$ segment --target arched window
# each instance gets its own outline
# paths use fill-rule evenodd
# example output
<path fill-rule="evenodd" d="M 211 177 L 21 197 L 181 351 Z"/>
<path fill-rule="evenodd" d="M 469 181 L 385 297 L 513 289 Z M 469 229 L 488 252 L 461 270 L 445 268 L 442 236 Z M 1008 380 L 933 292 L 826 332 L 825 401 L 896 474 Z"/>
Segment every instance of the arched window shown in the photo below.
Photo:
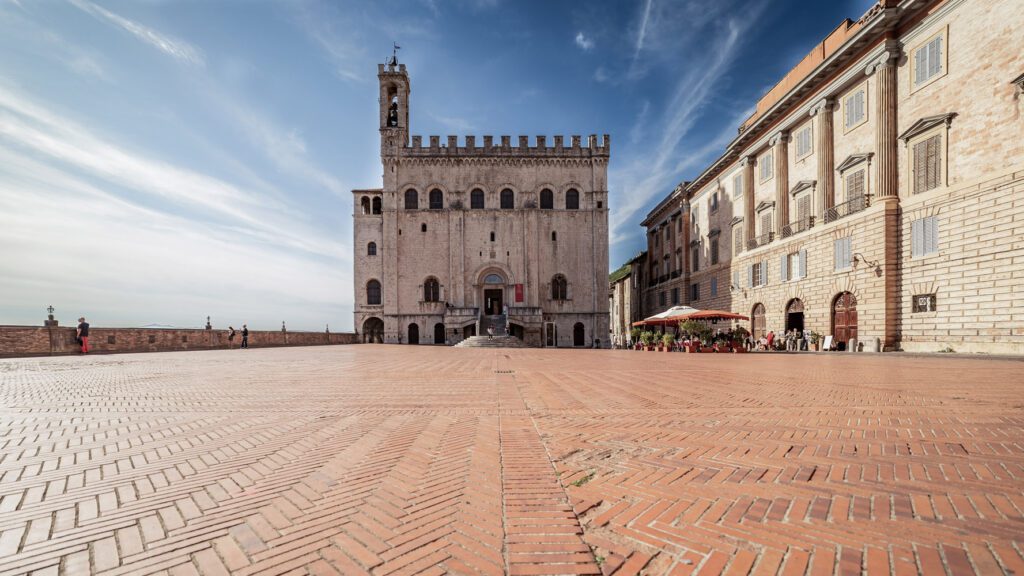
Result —
<path fill-rule="evenodd" d="M 426 232 L 427 230 L 427 224 L 425 223 L 421 223 L 421 232 Z"/>
<path fill-rule="evenodd" d="M 406 210 L 413 209 L 418 209 L 418 192 L 414 189 L 406 190 L 404 200 L 404 206 Z"/>
<path fill-rule="evenodd" d="M 487 275 L 484 279 L 484 284 L 504 284 L 505 280 L 500 275 L 492 273 Z"/>
<path fill-rule="evenodd" d="M 585 328 L 583 323 L 578 322 L 574 324 L 573 331 L 573 347 L 580 347 L 585 346 Z"/>
<path fill-rule="evenodd" d="M 567 300 L 567 280 L 563 275 L 559 274 L 553 277 L 551 283 L 551 294 L 552 300 Z"/>
<path fill-rule="evenodd" d="M 367 304 L 370 305 L 381 305 L 381 285 L 379 281 L 375 280 L 371 280 L 366 284 Z"/>
<path fill-rule="evenodd" d="M 429 209 L 434 210 L 438 210 L 443 209 L 443 193 L 438 189 L 432 189 L 429 194 Z"/>
<path fill-rule="evenodd" d="M 438 279 L 431 277 L 424 282 L 424 302 L 438 302 L 440 289 Z"/>
<path fill-rule="evenodd" d="M 471 209 L 485 209 L 485 196 L 483 190 L 479 189 L 474 189 L 471 193 Z"/>
<path fill-rule="evenodd" d="M 553 209 L 553 192 L 549 189 L 543 189 L 540 194 L 540 209 Z"/>
<path fill-rule="evenodd" d="M 573 210 L 579 210 L 579 192 L 575 189 L 569 189 L 566 193 L 566 209 Z"/>
<path fill-rule="evenodd" d="M 366 196 L 361 197 L 361 206 L 362 214 L 370 214 L 370 199 Z"/>
<path fill-rule="evenodd" d="M 375 242 L 369 242 L 367 246 L 367 255 L 370 256 L 376 256 L 377 254 L 377 246 Z"/>
<path fill-rule="evenodd" d="M 376 215 L 380 215 L 382 212 L 382 201 L 380 197 L 374 197 L 372 201 L 372 214 Z"/>
<path fill-rule="evenodd" d="M 556 242 L 557 240 L 557 233 L 556 231 L 552 231 L 551 234 L 551 241 Z"/>
<path fill-rule="evenodd" d="M 500 209 L 514 209 L 514 192 L 510 189 L 506 188 L 501 191 L 500 196 Z"/>

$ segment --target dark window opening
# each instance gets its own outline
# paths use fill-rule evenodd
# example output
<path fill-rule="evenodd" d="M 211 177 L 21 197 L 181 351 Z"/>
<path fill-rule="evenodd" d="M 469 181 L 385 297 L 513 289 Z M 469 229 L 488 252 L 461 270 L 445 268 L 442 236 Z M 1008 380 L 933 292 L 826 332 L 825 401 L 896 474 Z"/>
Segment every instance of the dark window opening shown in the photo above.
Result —
<path fill-rule="evenodd" d="M 579 193 L 576 189 L 571 189 L 566 192 L 566 209 L 573 210 L 579 209 Z"/>
<path fill-rule="evenodd" d="M 474 189 L 471 193 L 471 209 L 485 209 L 485 196 L 483 191 L 479 189 Z"/>
<path fill-rule="evenodd" d="M 427 225 L 426 223 L 422 223 L 421 226 L 421 232 L 426 232 L 427 230 Z"/>
<path fill-rule="evenodd" d="M 506 188 L 501 191 L 500 196 L 500 209 L 514 209 L 514 192 L 510 189 Z"/>
<path fill-rule="evenodd" d="M 404 203 L 405 209 L 418 209 L 418 192 L 414 189 L 410 189 L 405 192 Z"/>
<path fill-rule="evenodd" d="M 439 283 L 437 279 L 433 278 L 428 278 L 424 284 L 424 302 L 439 302 Z"/>
<path fill-rule="evenodd" d="M 367 299 L 367 305 L 381 305 L 381 286 L 380 281 L 372 280 L 367 283 L 366 289 Z"/>
<path fill-rule="evenodd" d="M 367 246 L 367 255 L 370 256 L 375 256 L 377 253 L 377 247 L 375 242 L 369 242 Z"/>
<path fill-rule="evenodd" d="M 567 300 L 567 279 L 562 275 L 560 274 L 553 277 L 551 284 L 551 296 L 553 300 Z"/>
<path fill-rule="evenodd" d="M 443 193 L 438 189 L 432 189 L 429 194 L 429 209 L 434 210 L 439 210 L 443 208 Z"/>
<path fill-rule="evenodd" d="M 553 242 L 557 242 L 557 233 L 556 231 L 552 231 L 551 234 L 551 239 Z"/>
<path fill-rule="evenodd" d="M 372 213 L 375 215 L 380 215 L 382 212 L 382 201 L 380 197 L 375 197 L 372 201 Z"/>
<path fill-rule="evenodd" d="M 553 209 L 553 192 L 549 189 L 543 189 L 540 194 L 540 209 Z"/>
<path fill-rule="evenodd" d="M 495 234 L 496 233 L 492 232 L 490 234 L 490 241 L 493 242 L 495 241 Z"/>

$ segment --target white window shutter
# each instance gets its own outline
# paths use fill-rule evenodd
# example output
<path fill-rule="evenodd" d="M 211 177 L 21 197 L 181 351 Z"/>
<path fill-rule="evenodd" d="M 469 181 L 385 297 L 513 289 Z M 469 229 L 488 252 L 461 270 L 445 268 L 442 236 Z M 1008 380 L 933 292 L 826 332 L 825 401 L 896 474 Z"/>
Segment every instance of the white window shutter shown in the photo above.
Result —
<path fill-rule="evenodd" d="M 760 263 L 761 269 L 761 285 L 768 285 L 768 276 L 767 261 L 765 260 Z"/>
<path fill-rule="evenodd" d="M 928 47 L 928 73 L 927 75 L 929 78 L 937 74 L 941 71 L 941 61 L 942 39 L 940 35 L 930 43 Z"/>
<path fill-rule="evenodd" d="M 747 272 L 747 287 L 752 289 L 753 285 L 753 265 L 748 265 Z"/>
<path fill-rule="evenodd" d="M 920 256 L 923 252 L 923 220 L 919 219 L 912 222 L 912 257 Z"/>
<path fill-rule="evenodd" d="M 841 241 L 837 239 L 834 243 L 834 270 L 839 270 L 841 267 L 841 260 L 842 254 Z"/>
<path fill-rule="evenodd" d="M 799 275 L 801 279 L 807 277 L 807 253 L 806 249 L 799 252 Z"/>
<path fill-rule="evenodd" d="M 789 255 L 782 255 L 780 262 L 780 280 L 785 281 L 789 280 L 788 267 L 788 263 Z"/>

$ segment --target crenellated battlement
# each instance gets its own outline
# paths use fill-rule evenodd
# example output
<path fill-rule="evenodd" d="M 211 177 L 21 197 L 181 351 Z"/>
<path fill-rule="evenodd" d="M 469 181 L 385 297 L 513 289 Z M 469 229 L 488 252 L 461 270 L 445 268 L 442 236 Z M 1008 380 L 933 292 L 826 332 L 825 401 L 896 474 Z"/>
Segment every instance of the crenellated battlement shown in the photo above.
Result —
<path fill-rule="evenodd" d="M 478 157 L 482 156 L 505 157 L 593 157 L 610 156 L 610 136 L 605 134 L 600 140 L 597 135 L 590 135 L 584 147 L 582 136 L 572 135 L 567 146 L 563 136 L 559 135 L 553 137 L 553 143 L 549 145 L 547 136 L 536 136 L 531 147 L 529 136 L 517 136 L 516 146 L 512 146 L 512 136 L 501 135 L 496 143 L 494 136 L 486 135 L 482 137 L 482 142 L 478 142 L 477 136 L 463 136 L 463 145 L 459 146 L 459 136 L 449 135 L 443 143 L 440 136 L 430 135 L 425 146 L 422 136 L 411 136 L 411 145 L 402 148 L 402 155 L 408 157 Z"/>

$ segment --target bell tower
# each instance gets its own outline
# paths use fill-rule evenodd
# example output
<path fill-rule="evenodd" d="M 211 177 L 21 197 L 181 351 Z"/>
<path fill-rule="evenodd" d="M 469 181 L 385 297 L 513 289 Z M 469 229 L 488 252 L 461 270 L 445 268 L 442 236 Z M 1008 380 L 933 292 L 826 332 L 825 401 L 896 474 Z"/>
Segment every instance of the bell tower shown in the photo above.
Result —
<path fill-rule="evenodd" d="M 382 157 L 392 157 L 397 156 L 399 148 L 408 145 L 409 131 L 409 80 L 405 65 L 397 63 L 397 56 L 392 56 L 387 63 L 378 65 L 378 75 L 380 94 L 379 100 L 380 116 L 381 150 Z"/>

